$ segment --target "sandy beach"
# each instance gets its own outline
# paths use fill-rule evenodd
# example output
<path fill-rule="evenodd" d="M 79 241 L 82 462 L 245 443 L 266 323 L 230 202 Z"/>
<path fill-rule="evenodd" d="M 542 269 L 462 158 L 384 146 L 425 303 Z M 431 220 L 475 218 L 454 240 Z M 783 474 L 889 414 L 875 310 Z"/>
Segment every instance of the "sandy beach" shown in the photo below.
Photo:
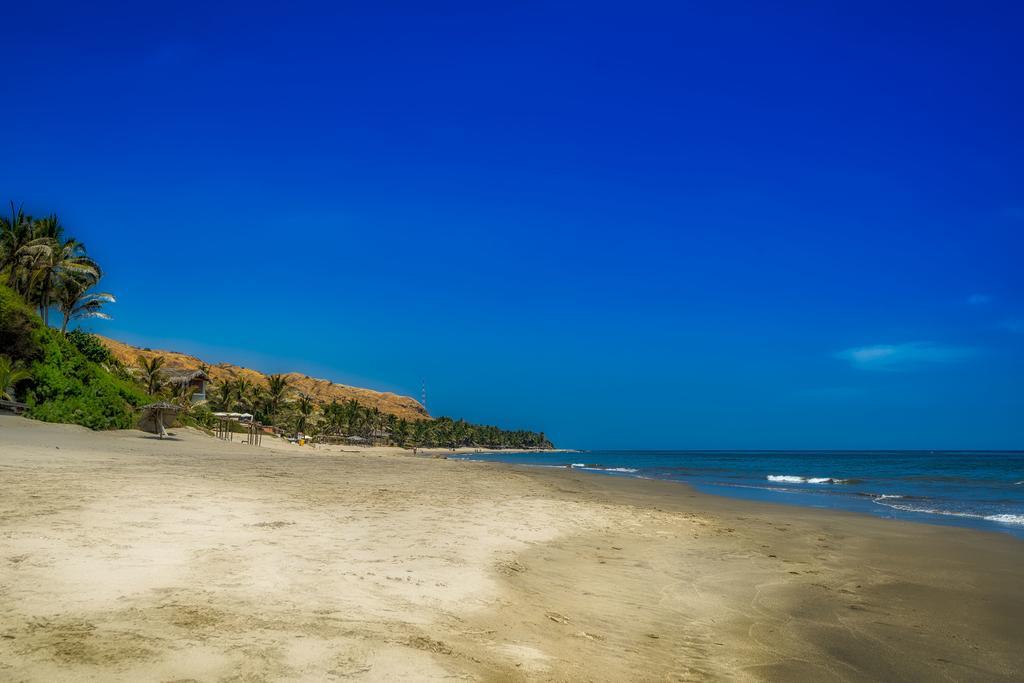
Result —
<path fill-rule="evenodd" d="M 0 680 L 13 681 L 597 680 L 1013 681 L 1024 676 L 1019 624 L 1024 623 L 1024 543 L 1005 535 L 712 497 L 675 483 L 616 479 L 580 473 L 408 456 L 397 450 L 346 452 L 224 443 L 185 428 L 164 442 L 135 431 L 101 433 L 0 415 Z"/>

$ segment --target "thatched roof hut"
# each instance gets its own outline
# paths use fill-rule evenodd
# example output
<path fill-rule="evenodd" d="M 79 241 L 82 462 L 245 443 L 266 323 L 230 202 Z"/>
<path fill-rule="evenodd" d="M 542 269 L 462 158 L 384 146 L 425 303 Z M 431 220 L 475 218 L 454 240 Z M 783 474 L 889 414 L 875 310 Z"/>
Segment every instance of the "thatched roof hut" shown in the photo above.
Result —
<path fill-rule="evenodd" d="M 201 401 L 206 399 L 207 387 L 211 380 L 207 373 L 199 369 L 192 370 L 185 368 L 167 368 L 162 371 L 165 380 L 168 384 L 176 386 L 189 385 L 193 391 L 191 398 L 193 403 Z"/>
<path fill-rule="evenodd" d="M 199 380 L 209 382 L 210 378 L 205 372 L 200 369 L 191 370 L 186 368 L 170 368 L 162 370 L 167 382 L 171 384 L 179 384 L 190 383 Z"/>
<path fill-rule="evenodd" d="M 181 406 L 166 402 L 159 402 L 147 405 L 142 408 L 142 416 L 138 424 L 139 429 L 148 432 L 156 434 L 162 439 L 166 434 L 165 428 L 172 425 L 177 415 L 181 410 Z"/>

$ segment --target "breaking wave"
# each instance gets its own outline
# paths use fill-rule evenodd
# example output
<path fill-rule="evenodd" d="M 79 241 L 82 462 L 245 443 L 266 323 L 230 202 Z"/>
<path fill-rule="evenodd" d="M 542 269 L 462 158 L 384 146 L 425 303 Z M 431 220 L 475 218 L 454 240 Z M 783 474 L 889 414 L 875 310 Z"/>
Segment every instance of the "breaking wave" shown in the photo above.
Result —
<path fill-rule="evenodd" d="M 635 473 L 639 471 L 638 469 L 623 467 L 604 467 L 597 465 L 584 465 L 575 463 L 570 466 L 576 468 L 583 469 L 588 471 L 601 472 L 628 473 Z"/>
<path fill-rule="evenodd" d="M 1024 515 L 1008 514 L 996 514 L 988 515 L 951 510 L 946 510 L 926 505 L 891 501 L 898 500 L 903 500 L 905 496 L 884 494 L 874 498 L 873 502 L 894 509 L 909 512 L 985 520 L 993 522 L 1009 524 L 1024 524 Z"/>
<path fill-rule="evenodd" d="M 984 519 L 991 521 L 1012 524 L 1020 524 L 1024 525 L 1024 515 L 1002 514 L 985 516 Z"/>
<path fill-rule="evenodd" d="M 842 484 L 847 483 L 847 480 L 828 477 L 807 477 L 792 475 L 767 475 L 766 480 L 777 483 L 797 483 L 820 484 Z"/>

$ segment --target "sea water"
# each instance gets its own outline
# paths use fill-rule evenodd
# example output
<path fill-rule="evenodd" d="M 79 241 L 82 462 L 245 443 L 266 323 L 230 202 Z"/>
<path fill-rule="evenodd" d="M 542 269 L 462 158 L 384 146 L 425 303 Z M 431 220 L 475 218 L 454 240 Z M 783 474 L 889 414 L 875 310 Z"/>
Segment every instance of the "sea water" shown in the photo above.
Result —
<path fill-rule="evenodd" d="M 1008 532 L 1024 540 L 1024 451 L 601 451 L 560 453 L 485 453 L 460 456 L 466 459 L 552 467 L 567 467 L 606 475 L 683 481 L 702 491 L 727 496 L 814 507 L 859 511 L 883 517 L 965 526 Z"/>

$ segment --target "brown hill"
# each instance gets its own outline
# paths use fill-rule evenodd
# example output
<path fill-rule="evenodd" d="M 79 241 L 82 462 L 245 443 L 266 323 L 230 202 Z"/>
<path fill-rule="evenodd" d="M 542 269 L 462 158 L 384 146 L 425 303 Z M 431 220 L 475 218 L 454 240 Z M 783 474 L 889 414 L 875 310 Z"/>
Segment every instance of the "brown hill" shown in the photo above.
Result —
<path fill-rule="evenodd" d="M 322 402 L 341 401 L 354 399 L 364 406 L 375 407 L 384 412 L 411 420 L 428 419 L 429 415 L 420 403 L 410 397 L 335 383 L 328 380 L 313 378 L 297 373 L 285 373 L 285 377 L 293 388 Z M 214 385 L 242 378 L 259 385 L 265 385 L 267 375 L 258 371 L 226 363 L 211 365 L 194 356 L 171 351 L 143 349 L 98 335 L 97 336 L 118 360 L 128 366 L 134 366 L 139 356 L 149 359 L 158 356 L 164 356 L 166 368 L 194 370 L 205 364 L 209 367 L 208 373 Z"/>

